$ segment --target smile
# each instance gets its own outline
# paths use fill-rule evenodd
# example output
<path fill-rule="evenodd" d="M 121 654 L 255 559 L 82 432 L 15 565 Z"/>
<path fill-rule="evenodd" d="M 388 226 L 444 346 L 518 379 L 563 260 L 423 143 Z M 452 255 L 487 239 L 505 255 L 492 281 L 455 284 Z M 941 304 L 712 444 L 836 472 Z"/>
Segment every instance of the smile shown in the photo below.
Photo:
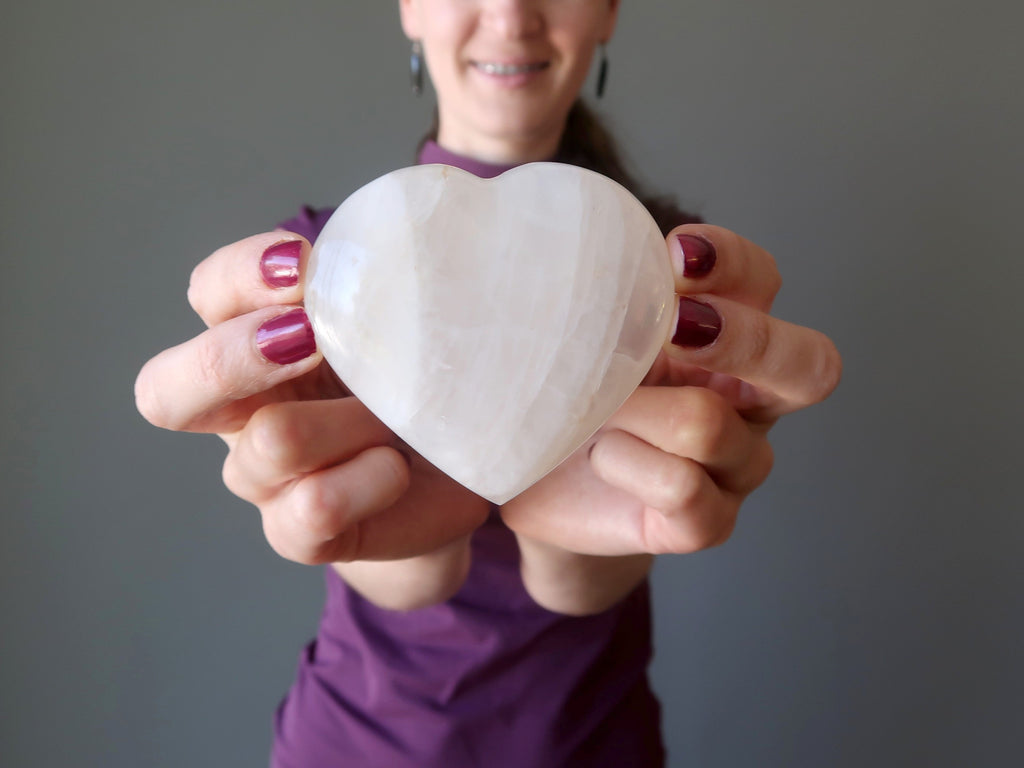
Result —
<path fill-rule="evenodd" d="M 472 66 L 488 75 L 507 76 L 529 73 L 539 71 L 545 69 L 549 66 L 549 62 L 541 62 L 525 64 L 507 64 L 491 62 L 477 62 L 473 61 Z"/>

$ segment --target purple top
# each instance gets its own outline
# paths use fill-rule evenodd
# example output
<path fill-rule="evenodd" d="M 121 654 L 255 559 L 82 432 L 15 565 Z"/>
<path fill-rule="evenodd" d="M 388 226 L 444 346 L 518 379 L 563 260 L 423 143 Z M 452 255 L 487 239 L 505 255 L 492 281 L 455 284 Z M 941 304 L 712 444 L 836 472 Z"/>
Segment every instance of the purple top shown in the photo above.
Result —
<path fill-rule="evenodd" d="M 646 581 L 619 604 L 599 615 L 577 618 L 552 613 L 535 604 L 522 586 L 516 540 L 495 510 L 472 538 L 472 564 L 465 586 L 445 604 L 404 613 L 379 608 L 350 589 L 331 567 L 325 568 L 327 598 L 317 637 L 300 656 L 296 681 L 276 714 L 272 768 L 321 768 L 341 765 L 362 768 L 657 768 L 664 765 L 659 705 L 649 688 L 645 671 L 651 656 L 649 588 Z M 489 165 L 457 156 L 429 141 L 420 154 L 420 163 L 445 162 L 490 179 L 512 166 Z M 281 226 L 314 240 L 331 212 L 307 209 Z"/>

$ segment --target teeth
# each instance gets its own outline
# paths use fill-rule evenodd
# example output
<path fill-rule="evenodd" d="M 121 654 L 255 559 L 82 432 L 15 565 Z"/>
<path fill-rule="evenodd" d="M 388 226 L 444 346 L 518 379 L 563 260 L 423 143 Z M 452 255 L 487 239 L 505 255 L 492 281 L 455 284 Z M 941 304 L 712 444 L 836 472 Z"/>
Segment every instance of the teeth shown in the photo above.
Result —
<path fill-rule="evenodd" d="M 539 63 L 520 65 L 510 65 L 486 62 L 481 62 L 476 64 L 477 67 L 487 74 L 504 76 L 536 71 L 542 69 L 547 65 L 544 63 Z"/>

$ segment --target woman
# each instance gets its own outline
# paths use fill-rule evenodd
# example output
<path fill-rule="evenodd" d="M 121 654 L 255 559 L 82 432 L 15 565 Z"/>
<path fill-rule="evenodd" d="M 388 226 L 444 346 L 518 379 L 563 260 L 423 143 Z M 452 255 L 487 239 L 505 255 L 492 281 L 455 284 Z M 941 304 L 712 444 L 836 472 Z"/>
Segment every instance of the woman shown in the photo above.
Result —
<path fill-rule="evenodd" d="M 150 360 L 135 387 L 139 409 L 150 421 L 165 428 L 219 433 L 230 447 L 223 478 L 231 491 L 260 507 L 266 538 L 279 554 L 302 563 L 326 563 L 328 597 L 320 632 L 302 658 L 296 684 L 278 713 L 275 766 L 662 766 L 657 704 L 646 683 L 651 637 L 646 577 L 655 553 L 690 552 L 720 543 L 730 535 L 742 499 L 765 480 L 773 458 L 765 435 L 778 417 L 825 398 L 838 382 L 840 363 L 833 345 L 819 333 L 774 319 L 768 313 L 780 282 L 770 255 L 722 228 L 696 223 L 679 225 L 666 237 L 680 308 L 677 328 L 645 381 L 587 447 L 499 510 L 447 478 L 397 440 L 333 375 L 317 350 L 302 305 L 301 271 L 322 218 L 305 216 L 281 230 L 248 238 L 216 252 L 195 269 L 187 295 L 210 330 Z M 399 0 L 403 30 L 425 59 L 438 96 L 437 139 L 425 142 L 420 161 L 445 161 L 488 177 L 523 162 L 556 158 L 617 171 L 613 154 L 577 134 L 586 114 L 575 104 L 597 48 L 612 38 L 619 0 Z"/>

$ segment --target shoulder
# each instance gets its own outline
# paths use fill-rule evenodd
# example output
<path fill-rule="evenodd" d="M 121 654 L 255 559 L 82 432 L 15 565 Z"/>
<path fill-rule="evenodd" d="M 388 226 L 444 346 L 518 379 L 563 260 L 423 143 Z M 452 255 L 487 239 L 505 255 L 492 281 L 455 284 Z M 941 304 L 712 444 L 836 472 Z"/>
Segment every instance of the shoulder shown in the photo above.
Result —
<path fill-rule="evenodd" d="M 301 235 L 311 242 L 315 240 L 334 211 L 334 208 L 316 208 L 307 205 L 303 207 L 297 215 L 279 223 L 276 227 Z"/>

